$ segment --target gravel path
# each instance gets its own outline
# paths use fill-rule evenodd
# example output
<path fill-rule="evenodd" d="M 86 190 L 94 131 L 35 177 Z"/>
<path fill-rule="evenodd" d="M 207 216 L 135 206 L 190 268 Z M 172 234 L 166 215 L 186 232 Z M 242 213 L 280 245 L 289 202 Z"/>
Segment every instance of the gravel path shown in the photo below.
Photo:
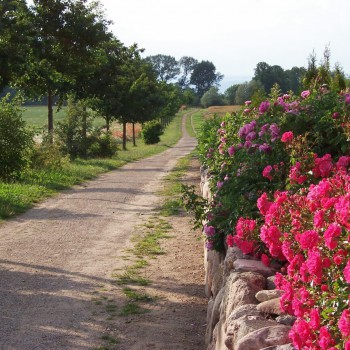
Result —
<path fill-rule="evenodd" d="M 34 350 L 91 349 L 101 344 L 101 334 L 109 330 L 105 318 L 92 301 L 93 296 L 102 288 L 107 295 L 116 295 L 116 288 L 111 277 L 115 269 L 122 268 L 125 264 L 122 258 L 123 252 L 130 244 L 129 239 L 135 230 L 135 226 L 143 222 L 153 214 L 160 199 L 156 194 L 161 179 L 175 164 L 178 158 L 188 154 L 195 146 L 196 140 L 189 137 L 184 129 L 184 117 L 183 122 L 183 137 L 176 146 L 159 155 L 129 164 L 118 170 L 107 173 L 90 182 L 85 183 L 46 201 L 14 219 L 0 226 L 0 350 Z"/>

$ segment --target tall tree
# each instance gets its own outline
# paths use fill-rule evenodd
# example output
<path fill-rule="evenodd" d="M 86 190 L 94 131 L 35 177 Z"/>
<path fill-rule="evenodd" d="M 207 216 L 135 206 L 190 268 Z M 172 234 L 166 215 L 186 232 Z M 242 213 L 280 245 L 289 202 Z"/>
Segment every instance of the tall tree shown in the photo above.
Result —
<path fill-rule="evenodd" d="M 241 84 L 235 84 L 226 89 L 225 94 L 224 92 L 225 98 L 226 100 L 229 105 L 233 105 L 237 102 L 235 102 L 236 93 L 240 85 Z"/>
<path fill-rule="evenodd" d="M 216 67 L 212 62 L 208 61 L 202 61 L 195 65 L 190 79 L 190 84 L 195 86 L 196 92 L 199 97 L 203 96 L 204 93 L 214 86 L 218 86 L 223 77 L 223 75 L 216 71 Z"/>
<path fill-rule="evenodd" d="M 89 90 L 88 92 L 92 98 L 92 107 L 97 110 L 106 121 L 106 128 L 108 132 L 111 121 L 118 119 L 122 112 L 122 108 L 131 83 L 130 82 L 131 78 L 130 73 L 135 55 L 138 55 L 138 50 L 136 46 L 128 48 L 123 45 L 120 41 L 115 38 L 109 42 L 99 51 L 100 60 L 100 64 L 95 70 L 91 76 Z"/>
<path fill-rule="evenodd" d="M 167 83 L 173 80 L 179 75 L 180 71 L 179 64 L 173 56 L 158 54 L 159 55 L 149 56 L 144 59 L 153 66 L 153 68 L 156 73 L 159 80 Z"/>
<path fill-rule="evenodd" d="M 15 75 L 23 75 L 25 64 L 25 58 L 28 54 L 29 48 L 31 29 L 31 23 L 28 16 L 29 12 L 25 0 L 4 0 L 0 2 L 0 86 L 0 93 L 13 80 Z"/>
<path fill-rule="evenodd" d="M 181 70 L 181 74 L 179 80 L 178 79 L 178 84 L 182 90 L 189 88 L 191 75 L 195 66 L 199 63 L 198 62 L 197 60 L 193 58 L 188 56 L 183 56 L 179 61 L 179 65 Z"/>
<path fill-rule="evenodd" d="M 307 70 L 303 67 L 293 67 L 289 70 L 285 70 L 285 75 L 287 82 L 288 90 L 290 90 L 297 94 L 297 93 L 301 92 L 303 76 L 304 78 L 306 71 Z"/>
<path fill-rule="evenodd" d="M 27 72 L 18 80 L 18 84 L 29 96 L 38 97 L 46 95 L 48 100 L 48 131 L 52 135 L 53 127 L 53 96 L 63 99 L 67 93 L 76 90 L 76 84 L 84 73 L 84 66 L 81 62 L 88 64 L 94 57 L 93 52 L 103 42 L 110 39 L 111 35 L 107 30 L 109 23 L 104 18 L 97 2 L 88 4 L 86 0 L 34 0 L 31 9 L 30 17 L 34 30 L 34 34 L 30 52 L 27 57 Z"/>

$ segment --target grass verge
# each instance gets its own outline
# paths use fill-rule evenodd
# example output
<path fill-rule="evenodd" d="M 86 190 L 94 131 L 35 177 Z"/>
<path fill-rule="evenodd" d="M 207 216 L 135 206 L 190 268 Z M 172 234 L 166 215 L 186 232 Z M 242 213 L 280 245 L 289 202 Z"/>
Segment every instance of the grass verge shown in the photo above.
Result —
<path fill-rule="evenodd" d="M 180 210 L 182 205 L 181 196 L 181 187 L 182 179 L 188 168 L 193 154 L 190 154 L 180 159 L 177 164 L 170 174 L 164 178 L 164 186 L 160 194 L 164 197 L 164 201 L 159 209 L 161 215 L 165 217 L 174 215 L 178 214 Z"/>
<path fill-rule="evenodd" d="M 30 208 L 36 203 L 61 191 L 93 178 L 104 172 L 116 169 L 129 162 L 148 157 L 159 153 L 176 144 L 181 137 L 181 125 L 182 115 L 178 114 L 169 125 L 162 136 L 160 142 L 155 145 L 145 145 L 140 138 L 135 148 L 130 141 L 127 145 L 127 151 L 120 150 L 114 158 L 106 159 L 96 159 L 84 160 L 78 159 L 58 170 L 38 169 L 26 172 L 22 177 L 21 181 L 16 183 L 4 183 L 0 182 L 0 221 L 24 212 Z"/>

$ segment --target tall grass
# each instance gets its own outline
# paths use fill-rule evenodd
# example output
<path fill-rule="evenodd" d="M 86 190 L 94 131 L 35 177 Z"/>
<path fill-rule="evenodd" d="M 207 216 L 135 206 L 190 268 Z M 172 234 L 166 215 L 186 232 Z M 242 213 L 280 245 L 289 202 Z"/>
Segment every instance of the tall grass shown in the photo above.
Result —
<path fill-rule="evenodd" d="M 178 114 L 169 125 L 161 137 L 161 141 L 155 145 L 145 145 L 141 139 L 138 139 L 136 148 L 132 144 L 132 142 L 128 142 L 126 151 L 120 150 L 115 157 L 107 159 L 92 159 L 86 160 L 78 159 L 69 163 L 59 170 L 37 169 L 26 172 L 22 177 L 21 181 L 17 183 L 0 183 L 0 220 L 6 219 L 23 212 L 38 202 L 63 190 L 85 181 L 91 179 L 104 172 L 116 169 L 129 162 L 148 157 L 161 152 L 176 144 L 181 137 L 181 125 L 182 115 Z"/>

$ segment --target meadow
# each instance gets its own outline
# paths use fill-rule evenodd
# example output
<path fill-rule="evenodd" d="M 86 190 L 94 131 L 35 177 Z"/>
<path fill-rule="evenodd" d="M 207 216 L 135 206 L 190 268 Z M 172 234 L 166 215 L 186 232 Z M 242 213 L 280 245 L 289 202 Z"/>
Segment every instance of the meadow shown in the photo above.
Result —
<path fill-rule="evenodd" d="M 46 130 L 48 122 L 47 123 L 48 117 L 48 111 L 47 106 L 23 106 L 23 113 L 22 118 L 28 125 L 34 129 L 36 133 L 40 133 L 42 130 Z M 66 112 L 66 107 L 62 107 L 61 109 L 54 108 L 53 112 L 54 116 L 54 126 L 57 122 L 61 122 L 64 120 Z M 96 127 L 100 127 L 104 125 L 104 119 L 98 116 L 94 121 L 93 125 Z"/>

